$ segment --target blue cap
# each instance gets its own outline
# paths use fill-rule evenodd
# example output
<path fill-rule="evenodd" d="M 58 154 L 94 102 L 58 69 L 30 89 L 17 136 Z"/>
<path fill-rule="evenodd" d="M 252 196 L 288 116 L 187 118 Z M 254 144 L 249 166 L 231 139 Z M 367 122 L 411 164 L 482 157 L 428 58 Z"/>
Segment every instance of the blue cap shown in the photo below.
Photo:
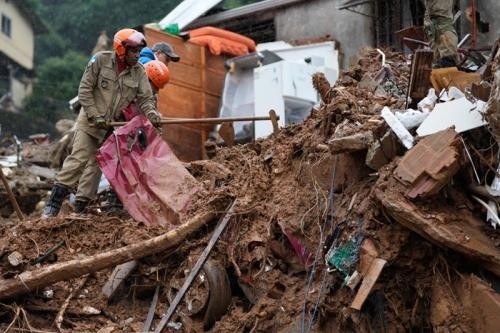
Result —
<path fill-rule="evenodd" d="M 150 61 L 155 60 L 155 57 L 153 52 L 150 48 L 146 47 L 142 49 L 140 53 L 140 57 L 138 61 L 142 64 L 145 64 Z"/>

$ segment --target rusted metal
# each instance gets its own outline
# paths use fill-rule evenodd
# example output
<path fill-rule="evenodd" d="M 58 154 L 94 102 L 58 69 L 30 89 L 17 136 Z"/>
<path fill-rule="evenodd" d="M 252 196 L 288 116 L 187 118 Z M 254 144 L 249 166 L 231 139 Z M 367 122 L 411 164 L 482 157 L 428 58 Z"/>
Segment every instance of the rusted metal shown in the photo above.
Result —
<path fill-rule="evenodd" d="M 415 52 L 419 47 L 425 43 L 425 35 L 422 26 L 412 26 L 395 32 L 395 35 L 401 40 L 402 44 L 409 48 L 411 51 Z"/>
<path fill-rule="evenodd" d="M 0 168 L 0 176 L 7 193 L 7 195 L 19 219 L 19 220 L 24 221 L 24 217 L 15 197 L 10 187 L 1 167 Z"/>

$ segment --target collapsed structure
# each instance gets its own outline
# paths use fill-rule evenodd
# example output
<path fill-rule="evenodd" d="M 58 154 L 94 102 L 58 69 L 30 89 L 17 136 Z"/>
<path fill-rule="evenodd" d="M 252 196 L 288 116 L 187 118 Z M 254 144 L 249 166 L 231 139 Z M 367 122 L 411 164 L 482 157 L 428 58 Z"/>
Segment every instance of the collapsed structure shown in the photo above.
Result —
<path fill-rule="evenodd" d="M 201 186 L 188 210 L 182 213 L 180 227 L 166 233 L 163 226 L 145 226 L 125 216 L 70 216 L 40 221 L 36 209 L 27 220 L 14 224 L 14 215 L 0 226 L 0 327 L 4 330 L 54 330 L 111 332 L 130 331 L 161 330 L 160 322 L 181 289 L 187 292 L 165 325 L 165 331 L 262 332 L 431 331 L 495 332 L 499 324 L 500 239 L 498 235 L 497 192 L 493 184 L 497 178 L 499 78 L 500 51 L 494 49 L 484 83 L 491 86 L 484 124 L 458 133 L 452 126 L 420 138 L 413 136 L 425 119 L 418 111 L 406 112 L 406 93 L 410 80 L 410 61 L 402 55 L 385 51 L 386 67 L 381 67 L 379 51 L 366 49 L 356 66 L 341 75 L 333 88 L 322 74 L 315 74 L 312 81 L 323 102 L 303 123 L 284 127 L 277 133 L 244 145 L 217 149 L 214 159 L 189 162 L 184 165 Z M 19 186 L 21 169 L 13 168 L 9 178 L 18 197 L 30 191 L 39 194 L 41 190 Z M 228 225 L 211 252 L 204 251 L 219 220 Z M 209 258 L 188 289 L 183 286 L 200 257 Z M 426 105 L 430 114 L 435 113 L 434 101 Z M 478 105 L 477 97 L 467 95 L 473 105 Z M 406 120 L 417 114 L 417 123 Z"/>

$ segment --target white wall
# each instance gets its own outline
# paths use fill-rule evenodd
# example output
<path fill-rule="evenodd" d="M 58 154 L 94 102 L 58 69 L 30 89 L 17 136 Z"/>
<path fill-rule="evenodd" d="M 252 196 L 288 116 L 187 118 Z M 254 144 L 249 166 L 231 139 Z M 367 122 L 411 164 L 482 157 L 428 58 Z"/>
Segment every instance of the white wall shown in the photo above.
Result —
<path fill-rule="evenodd" d="M 374 45 L 373 19 L 347 10 L 338 10 L 337 8 L 342 1 L 334 0 L 309 0 L 287 8 L 278 12 L 275 19 L 277 35 L 276 40 L 292 40 L 321 37 L 328 35 L 340 42 L 340 46 L 339 50 L 342 57 L 340 62 L 341 68 L 345 69 L 349 67 L 351 61 L 355 59 L 361 48 Z M 371 9 L 370 5 L 362 5 L 361 10 L 371 14 Z"/>

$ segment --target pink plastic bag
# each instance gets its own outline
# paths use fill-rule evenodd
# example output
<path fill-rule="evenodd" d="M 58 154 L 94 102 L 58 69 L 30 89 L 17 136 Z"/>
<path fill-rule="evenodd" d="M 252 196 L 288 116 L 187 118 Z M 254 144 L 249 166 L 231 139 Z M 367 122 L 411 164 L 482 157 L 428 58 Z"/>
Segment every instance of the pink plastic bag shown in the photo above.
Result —
<path fill-rule="evenodd" d="M 115 130 L 97 152 L 97 161 L 102 171 L 126 209 L 135 220 L 149 225 L 156 224 L 164 225 L 170 230 L 180 224 L 180 215 L 190 204 L 192 195 L 200 189 L 199 185 L 174 154 L 166 142 L 158 135 L 156 130 L 146 117 L 140 115 L 135 117 L 125 125 Z"/>

